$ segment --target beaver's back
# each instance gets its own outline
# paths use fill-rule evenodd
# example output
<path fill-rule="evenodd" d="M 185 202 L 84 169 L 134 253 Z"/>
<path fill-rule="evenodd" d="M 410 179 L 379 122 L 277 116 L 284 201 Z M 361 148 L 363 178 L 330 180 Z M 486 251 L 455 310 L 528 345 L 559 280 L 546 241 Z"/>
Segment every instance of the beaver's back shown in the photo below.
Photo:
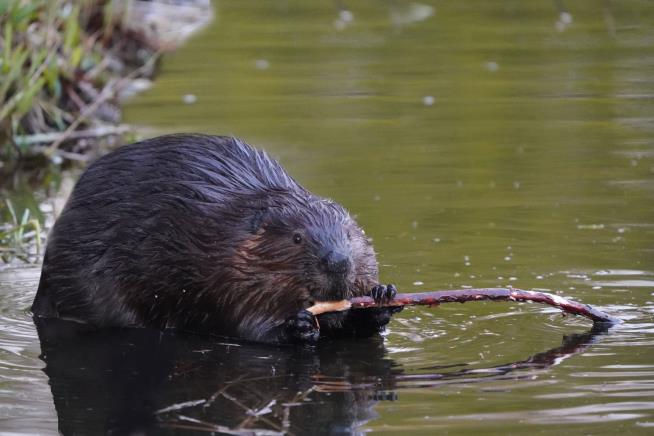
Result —
<path fill-rule="evenodd" d="M 209 199 L 214 200 L 215 194 L 228 195 L 253 192 L 268 189 L 302 189 L 285 171 L 281 166 L 264 152 L 256 149 L 236 138 L 195 134 L 172 134 L 151 139 L 125 146 L 101 158 L 89 167 L 80 178 L 67 204 L 67 210 L 79 204 L 89 205 L 83 201 L 92 202 L 113 201 L 112 189 L 119 196 L 126 199 L 141 197 L 152 194 L 146 187 L 154 191 L 172 184 L 180 187 L 190 184 L 201 194 L 201 185 L 210 188 Z"/>

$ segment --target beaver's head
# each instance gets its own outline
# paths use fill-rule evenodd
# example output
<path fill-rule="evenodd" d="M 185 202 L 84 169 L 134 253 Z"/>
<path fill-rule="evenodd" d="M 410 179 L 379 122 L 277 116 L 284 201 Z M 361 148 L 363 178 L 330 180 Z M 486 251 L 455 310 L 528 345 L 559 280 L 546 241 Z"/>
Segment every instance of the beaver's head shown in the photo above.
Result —
<path fill-rule="evenodd" d="M 258 283 L 262 290 L 288 295 L 289 292 L 306 302 L 332 300 L 339 300 L 362 294 L 377 283 L 377 264 L 373 248 L 362 230 L 342 206 L 331 201 L 310 195 L 285 193 L 285 195 L 276 195 L 263 207 L 253 209 L 250 224 L 250 234 L 242 241 L 236 254 L 236 263 L 251 283 Z"/>

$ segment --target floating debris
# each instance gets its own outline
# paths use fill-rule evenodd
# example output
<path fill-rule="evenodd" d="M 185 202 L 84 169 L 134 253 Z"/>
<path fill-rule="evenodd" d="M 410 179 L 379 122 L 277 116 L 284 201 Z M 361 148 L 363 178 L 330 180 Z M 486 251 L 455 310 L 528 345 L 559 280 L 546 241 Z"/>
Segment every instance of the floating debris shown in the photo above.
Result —
<path fill-rule="evenodd" d="M 591 230 L 600 230 L 605 228 L 605 225 L 603 224 L 579 224 L 578 226 L 577 224 L 577 229 L 584 230 L 588 229 Z"/>
<path fill-rule="evenodd" d="M 259 70 L 265 70 L 269 69 L 270 65 L 269 61 L 265 59 L 257 59 L 255 62 L 255 68 Z"/>
<path fill-rule="evenodd" d="M 182 100 L 184 103 L 189 105 L 197 102 L 197 96 L 193 94 L 185 94 L 182 98 Z"/>
<path fill-rule="evenodd" d="M 573 22 L 573 17 L 569 12 L 565 11 L 561 11 L 558 19 L 555 23 L 555 29 L 560 32 L 562 32 L 566 30 Z"/>
<path fill-rule="evenodd" d="M 350 10 L 344 9 L 340 9 L 338 18 L 334 22 L 335 28 L 339 31 L 343 30 L 354 21 L 354 14 Z"/>
<path fill-rule="evenodd" d="M 499 65 L 497 62 L 493 61 L 490 61 L 485 64 L 485 69 L 490 72 L 497 72 L 499 69 Z"/>

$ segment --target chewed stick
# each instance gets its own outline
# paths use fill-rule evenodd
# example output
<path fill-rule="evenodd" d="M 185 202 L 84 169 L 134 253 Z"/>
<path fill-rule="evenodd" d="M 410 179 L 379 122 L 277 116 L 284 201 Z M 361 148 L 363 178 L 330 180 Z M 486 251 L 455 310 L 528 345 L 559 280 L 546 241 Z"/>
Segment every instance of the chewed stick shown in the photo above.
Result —
<path fill-rule="evenodd" d="M 481 301 L 485 300 L 496 301 L 536 302 L 556 307 L 567 313 L 583 316 L 590 319 L 594 322 L 615 324 L 622 321 L 588 305 L 566 299 L 562 297 L 549 293 L 508 288 L 483 288 L 479 289 L 448 290 L 418 293 L 397 294 L 393 299 L 378 305 L 371 296 L 357 297 L 347 300 L 318 302 L 306 310 L 316 315 L 328 312 L 341 311 L 349 309 L 361 309 L 375 307 L 385 307 L 415 305 L 424 305 L 433 306 L 453 302 L 463 303 L 470 301 Z"/>
<path fill-rule="evenodd" d="M 317 302 L 313 305 L 306 309 L 308 311 L 314 315 L 319 315 L 323 313 L 343 311 L 349 309 L 352 305 L 350 300 L 343 299 L 345 300 L 333 301 L 323 301 Z M 374 301 L 373 302 L 373 306 L 375 306 Z"/>

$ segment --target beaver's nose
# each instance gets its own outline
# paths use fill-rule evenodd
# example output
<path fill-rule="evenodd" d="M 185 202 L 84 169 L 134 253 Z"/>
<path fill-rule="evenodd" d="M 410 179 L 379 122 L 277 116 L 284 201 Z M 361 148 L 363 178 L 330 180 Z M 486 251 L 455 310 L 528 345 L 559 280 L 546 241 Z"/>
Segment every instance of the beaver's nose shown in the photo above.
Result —
<path fill-rule="evenodd" d="M 329 273 L 333 273 L 344 274 L 348 272 L 351 266 L 350 260 L 348 256 L 340 251 L 332 250 L 324 256 L 321 260 L 321 265 L 324 270 Z"/>

